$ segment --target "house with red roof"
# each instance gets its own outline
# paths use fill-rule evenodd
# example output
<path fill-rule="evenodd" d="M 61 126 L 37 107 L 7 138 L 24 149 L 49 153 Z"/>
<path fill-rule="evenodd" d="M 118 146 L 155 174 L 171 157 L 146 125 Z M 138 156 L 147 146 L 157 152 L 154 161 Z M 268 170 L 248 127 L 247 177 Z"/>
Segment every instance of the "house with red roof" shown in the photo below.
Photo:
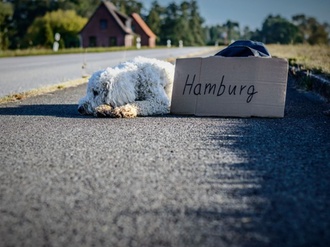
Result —
<path fill-rule="evenodd" d="M 152 31 L 149 27 L 144 21 L 141 17 L 141 16 L 136 13 L 132 13 L 131 16 L 133 21 L 132 24 L 133 31 L 139 35 L 141 40 L 141 45 L 144 46 L 155 47 L 156 43 L 156 39 L 157 37 Z"/>
<path fill-rule="evenodd" d="M 130 17 L 122 13 L 116 8 L 114 4 L 109 1 L 102 1 L 87 23 L 80 32 L 82 47 L 101 47 L 122 46 L 129 47 L 134 45 L 137 37 L 140 37 L 141 45 L 144 46 L 155 47 L 156 36 L 150 29 L 140 16 L 136 13 L 133 13 Z"/>

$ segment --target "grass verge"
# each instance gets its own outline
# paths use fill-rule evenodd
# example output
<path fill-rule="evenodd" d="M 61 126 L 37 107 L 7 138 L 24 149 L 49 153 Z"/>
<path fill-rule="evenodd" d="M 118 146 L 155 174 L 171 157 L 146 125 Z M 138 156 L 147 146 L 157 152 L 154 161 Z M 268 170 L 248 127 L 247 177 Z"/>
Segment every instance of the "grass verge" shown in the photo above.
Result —
<path fill-rule="evenodd" d="M 23 100 L 27 98 L 32 97 L 43 94 L 51 93 L 56 91 L 61 90 L 72 87 L 74 87 L 87 83 L 88 79 L 88 77 L 84 78 L 82 78 L 65 82 L 58 84 L 44 87 L 37 89 L 32 90 L 25 92 L 12 94 L 4 97 L 0 99 L 0 104 L 2 104 L 16 101 Z"/>
<path fill-rule="evenodd" d="M 97 47 L 93 48 L 72 48 L 60 49 L 56 52 L 50 49 L 35 49 L 37 48 L 26 49 L 20 50 L 22 49 L 12 50 L 0 51 L 0 57 L 6 57 L 27 56 L 48 55 L 68 54 L 87 53 L 107 52 L 124 51 L 133 50 L 137 50 L 137 48 L 135 47 Z M 151 49 L 148 47 L 143 47 L 140 49 Z M 161 46 L 160 46 L 156 48 L 166 48 Z"/>
<path fill-rule="evenodd" d="M 330 75 L 330 45 L 315 45 L 313 46 L 305 44 L 307 45 L 267 45 L 268 50 L 269 50 L 273 57 L 279 57 L 288 59 L 291 66 L 299 66 L 303 70 L 307 70 L 311 71 L 315 74 L 321 74 Z"/>
<path fill-rule="evenodd" d="M 269 45 L 268 48 L 273 56 L 284 58 L 288 59 L 290 67 L 290 75 L 294 77 L 296 86 L 304 90 L 308 91 L 312 91 L 324 98 L 326 101 L 330 102 L 330 46 L 322 45 L 324 46 L 297 45 Z"/>

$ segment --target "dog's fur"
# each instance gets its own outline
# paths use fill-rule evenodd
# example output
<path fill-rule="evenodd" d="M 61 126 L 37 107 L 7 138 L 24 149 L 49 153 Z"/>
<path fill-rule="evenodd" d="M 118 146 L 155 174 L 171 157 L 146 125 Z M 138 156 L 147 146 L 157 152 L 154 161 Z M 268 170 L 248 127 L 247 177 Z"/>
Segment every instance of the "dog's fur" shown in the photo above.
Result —
<path fill-rule="evenodd" d="M 121 117 L 130 118 L 138 116 L 144 116 L 169 113 L 169 109 L 172 91 L 174 75 L 174 65 L 164 61 L 142 57 L 138 57 L 134 59 L 120 64 L 114 67 L 109 68 L 94 73 L 89 80 L 87 87 L 87 94 L 79 102 L 78 111 L 84 115 L 92 115 L 100 117 Z"/>

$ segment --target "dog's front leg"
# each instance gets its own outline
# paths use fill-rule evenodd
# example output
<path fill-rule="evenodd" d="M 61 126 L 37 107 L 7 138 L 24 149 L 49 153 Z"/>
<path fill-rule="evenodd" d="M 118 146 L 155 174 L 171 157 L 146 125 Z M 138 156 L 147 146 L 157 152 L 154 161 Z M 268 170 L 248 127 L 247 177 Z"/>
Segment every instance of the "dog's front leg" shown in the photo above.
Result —
<path fill-rule="evenodd" d="M 169 107 L 167 104 L 156 102 L 158 101 L 149 101 L 145 100 L 147 101 L 136 101 L 132 103 L 122 106 L 114 108 L 111 112 L 112 115 L 109 117 L 122 118 L 120 117 L 127 118 L 133 118 L 137 116 L 146 116 L 157 115 L 168 114 L 169 112 Z"/>
<path fill-rule="evenodd" d="M 168 114 L 169 112 L 169 104 L 165 104 L 164 102 L 161 103 L 155 100 L 146 100 L 144 101 L 135 101 L 135 102 L 131 104 L 136 108 L 138 117 L 139 116 L 144 116 L 157 115 Z"/>
<path fill-rule="evenodd" d="M 101 105 L 95 108 L 94 112 L 94 116 L 99 117 L 111 117 L 113 109 L 111 106 L 104 104 L 105 105 Z"/>
<path fill-rule="evenodd" d="M 98 117 L 120 118 L 133 118 L 137 116 L 137 110 L 135 106 L 133 105 L 127 104 L 125 105 L 120 107 L 112 108 L 111 106 L 107 105 L 101 105 L 95 108 L 95 110 L 94 115 Z"/>
<path fill-rule="evenodd" d="M 137 116 L 144 116 L 157 115 L 168 114 L 169 112 L 169 105 L 164 103 L 160 103 L 156 101 L 152 100 L 147 100 L 143 101 L 135 101 L 135 102 L 118 107 L 112 108 L 111 106 L 105 105 L 100 106 L 96 108 L 96 110 L 95 114 L 97 117 L 128 118 L 133 118 Z"/>
<path fill-rule="evenodd" d="M 119 107 L 113 108 L 110 114 L 110 117 L 117 118 L 133 118 L 137 116 L 138 114 L 137 107 L 133 104 L 127 104 Z"/>

